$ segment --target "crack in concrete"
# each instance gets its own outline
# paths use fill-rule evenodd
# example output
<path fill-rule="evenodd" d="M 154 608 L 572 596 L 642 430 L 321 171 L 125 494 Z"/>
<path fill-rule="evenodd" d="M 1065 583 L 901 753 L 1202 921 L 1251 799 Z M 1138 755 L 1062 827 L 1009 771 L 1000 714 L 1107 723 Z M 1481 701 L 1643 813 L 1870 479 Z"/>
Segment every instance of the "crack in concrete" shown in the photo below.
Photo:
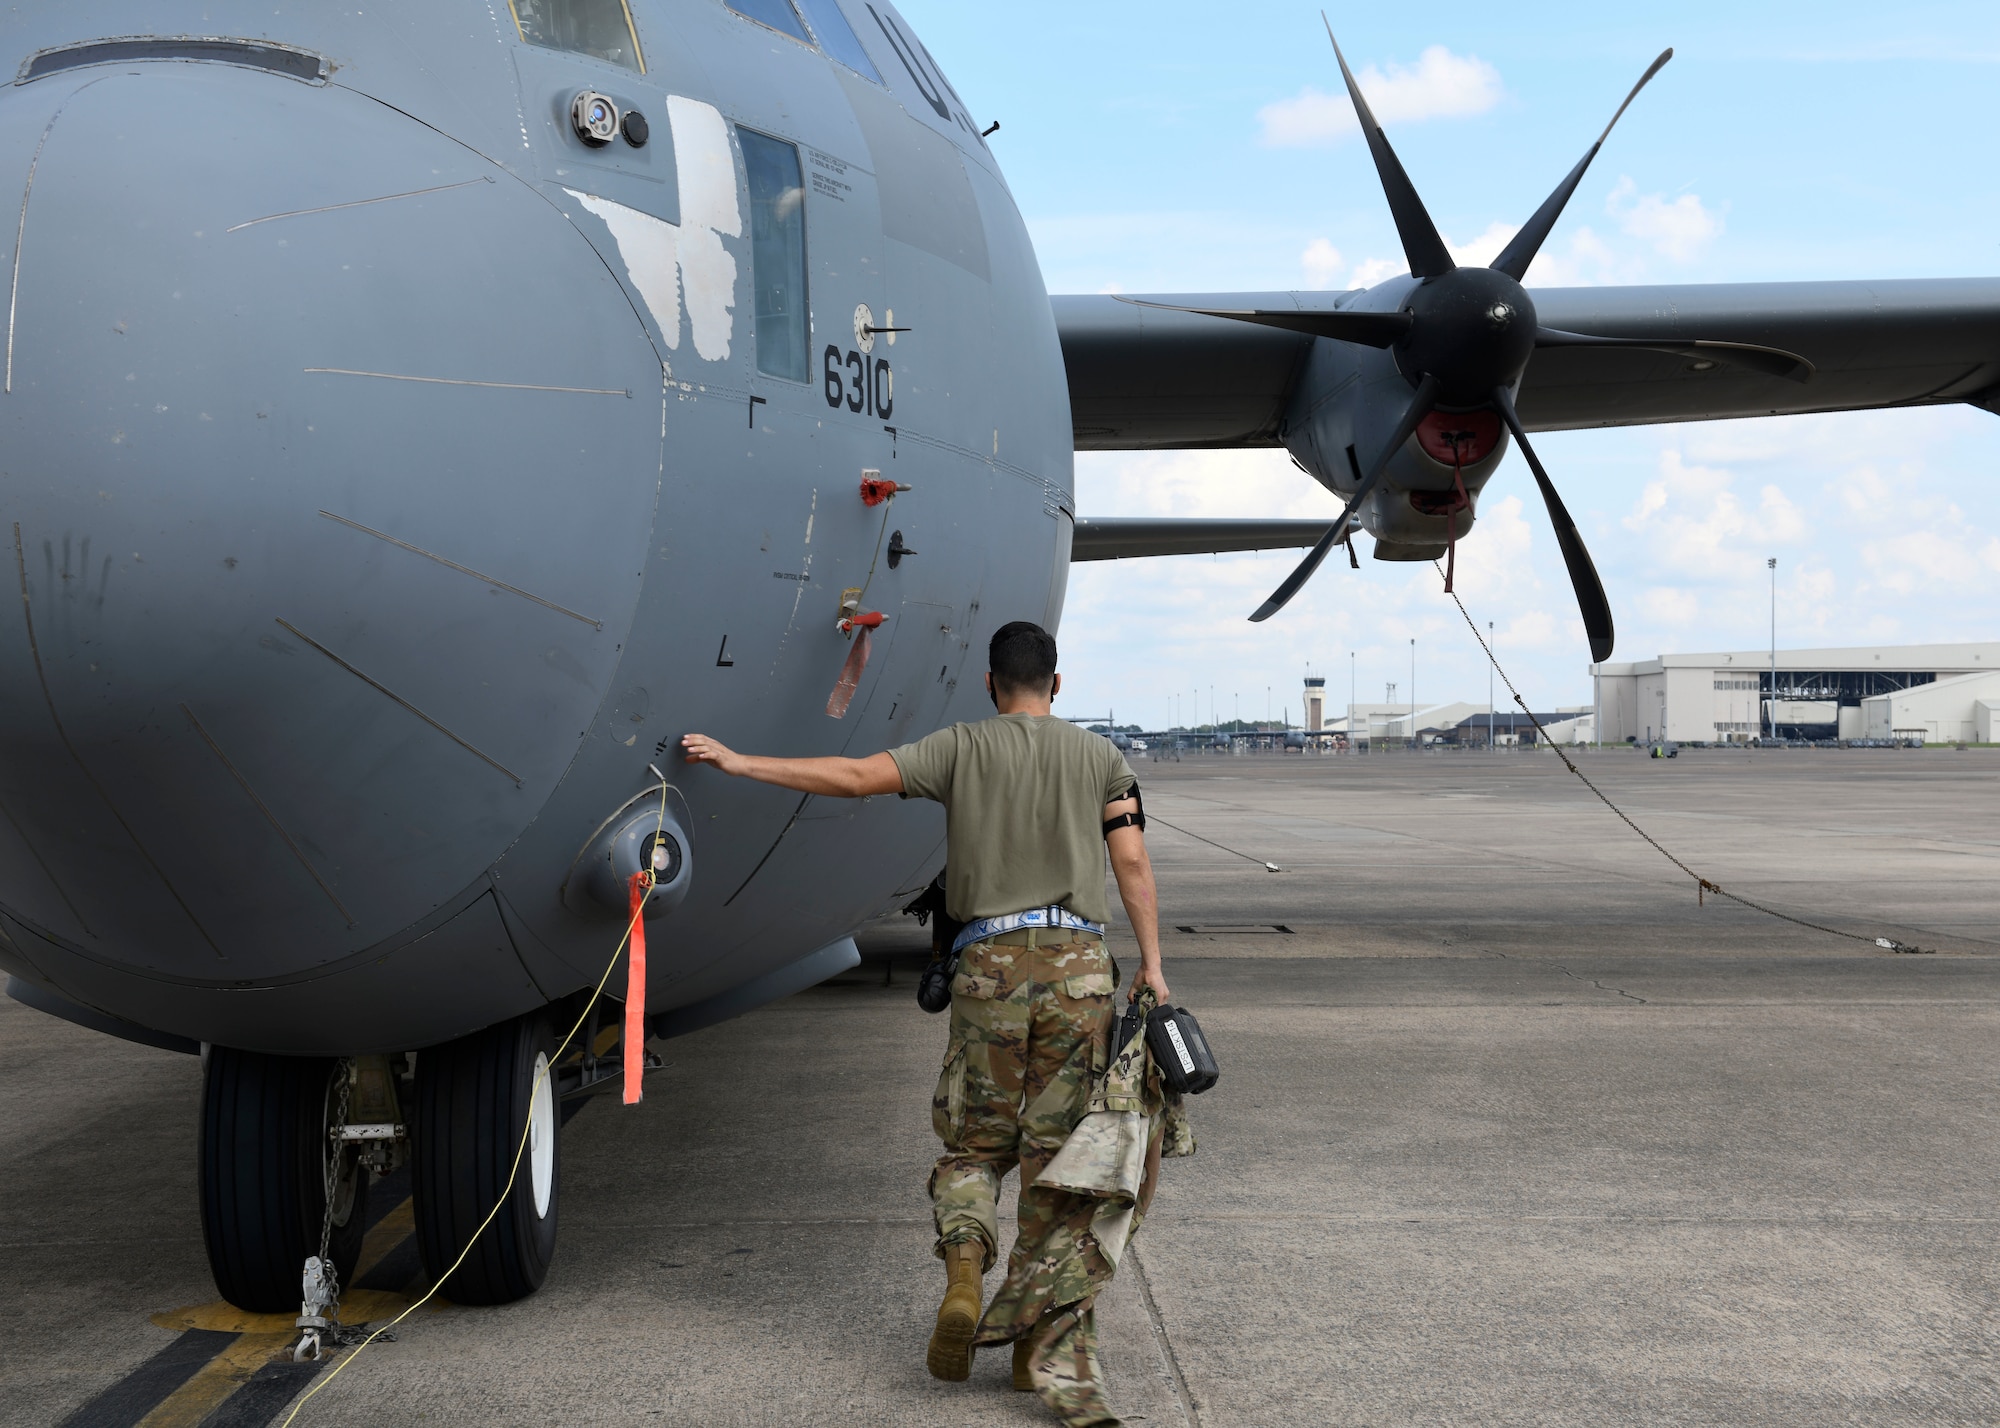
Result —
<path fill-rule="evenodd" d="M 1184 1421 L 1191 1428 L 1202 1428 L 1202 1421 L 1167 1331 L 1163 1318 L 1135 1245 L 1127 1245 L 1126 1256 L 1131 1264 L 1145 1310 L 1164 1359 Z"/>
<path fill-rule="evenodd" d="M 1647 1004 L 1649 1000 L 1618 988 L 1608 987 L 1594 979 L 1590 979 L 1589 984 L 1599 990 L 1643 1004 Z M 1573 980 L 1582 981 L 1587 979 L 1578 977 L 1563 966 L 1557 963 L 1557 970 Z"/>

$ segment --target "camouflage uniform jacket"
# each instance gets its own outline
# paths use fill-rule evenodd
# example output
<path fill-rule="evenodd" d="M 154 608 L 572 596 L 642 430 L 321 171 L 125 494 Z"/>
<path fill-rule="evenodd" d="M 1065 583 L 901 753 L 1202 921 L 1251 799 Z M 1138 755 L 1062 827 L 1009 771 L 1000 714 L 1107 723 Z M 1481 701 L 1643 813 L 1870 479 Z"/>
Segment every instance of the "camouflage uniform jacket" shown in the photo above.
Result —
<path fill-rule="evenodd" d="M 1104 1074 L 1093 1083 L 1085 1114 L 1035 1184 L 1096 1199 L 1090 1230 L 1100 1253 L 1115 1270 L 1143 1205 L 1150 1202 L 1160 1159 L 1193 1155 L 1196 1146 L 1181 1096 L 1165 1088 L 1143 1037 L 1144 1017 L 1155 1006 L 1151 988 L 1142 991 L 1138 1016 L 1116 1023 L 1117 1050 Z"/>

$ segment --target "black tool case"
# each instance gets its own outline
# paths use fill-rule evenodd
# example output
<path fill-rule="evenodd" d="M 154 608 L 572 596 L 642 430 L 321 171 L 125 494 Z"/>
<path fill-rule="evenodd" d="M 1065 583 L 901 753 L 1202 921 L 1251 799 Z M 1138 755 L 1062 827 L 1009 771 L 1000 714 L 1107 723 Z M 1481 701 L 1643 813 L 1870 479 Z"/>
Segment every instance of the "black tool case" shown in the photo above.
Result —
<path fill-rule="evenodd" d="M 1159 1007 L 1152 1011 L 1146 1025 L 1147 1045 L 1167 1087 L 1180 1094 L 1200 1094 L 1217 1084 L 1219 1072 L 1214 1056 L 1194 1016 L 1183 1007 Z"/>

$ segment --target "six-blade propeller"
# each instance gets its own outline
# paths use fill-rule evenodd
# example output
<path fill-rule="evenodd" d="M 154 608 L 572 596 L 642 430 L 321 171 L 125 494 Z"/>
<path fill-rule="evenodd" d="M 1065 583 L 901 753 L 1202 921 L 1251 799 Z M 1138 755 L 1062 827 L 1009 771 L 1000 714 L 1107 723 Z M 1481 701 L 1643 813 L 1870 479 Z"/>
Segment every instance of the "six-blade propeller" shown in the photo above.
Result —
<path fill-rule="evenodd" d="M 1647 68 L 1594 143 L 1488 268 L 1457 266 L 1363 95 L 1327 23 L 1327 33 L 1379 177 L 1413 277 L 1420 280 L 1397 313 L 1201 308 L 1187 310 L 1389 350 L 1413 394 L 1382 450 L 1369 462 L 1343 512 L 1316 546 L 1250 619 L 1261 622 L 1280 610 L 1312 576 L 1331 549 L 1345 539 L 1394 457 L 1433 410 L 1494 414 L 1509 428 L 1535 478 L 1570 575 L 1595 662 L 1608 659 L 1614 644 L 1613 616 L 1601 582 L 1578 530 L 1528 439 L 1513 402 L 1515 390 L 1535 350 L 1547 347 L 1627 347 L 1666 352 L 1800 382 L 1810 379 L 1813 365 L 1796 354 L 1754 344 L 1673 337 L 1596 336 L 1543 327 L 1521 281 L 1609 133 L 1639 92 L 1673 56 L 1668 48 Z"/>

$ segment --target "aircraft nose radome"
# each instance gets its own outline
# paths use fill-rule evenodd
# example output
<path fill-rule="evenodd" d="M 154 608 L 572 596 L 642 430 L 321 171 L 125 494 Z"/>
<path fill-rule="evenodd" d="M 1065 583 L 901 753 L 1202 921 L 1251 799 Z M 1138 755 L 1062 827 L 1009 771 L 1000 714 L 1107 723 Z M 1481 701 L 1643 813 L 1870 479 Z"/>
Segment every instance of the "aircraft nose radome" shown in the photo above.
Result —
<path fill-rule="evenodd" d="M 74 71 L 0 93 L 0 163 L 20 186 L 39 143 L 23 226 L 0 412 L 0 531 L 13 599 L 0 632 L 0 907 L 92 959 L 197 981 L 243 982 L 302 973 L 380 945 L 476 883 L 552 790 L 600 702 L 638 595 L 660 473 L 660 369 L 629 304 L 589 247 L 550 205 L 472 152 L 354 92 L 228 66 L 161 63 Z"/>

